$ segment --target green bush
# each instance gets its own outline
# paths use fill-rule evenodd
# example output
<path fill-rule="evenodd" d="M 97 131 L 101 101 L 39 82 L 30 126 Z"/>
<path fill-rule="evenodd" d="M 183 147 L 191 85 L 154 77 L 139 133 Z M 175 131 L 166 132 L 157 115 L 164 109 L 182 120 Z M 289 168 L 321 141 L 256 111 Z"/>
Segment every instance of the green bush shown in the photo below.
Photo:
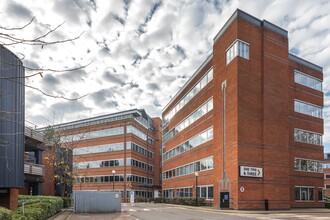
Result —
<path fill-rule="evenodd" d="M 52 216 L 61 210 L 63 207 L 64 200 L 63 199 L 59 197 L 45 196 L 27 196 L 19 195 L 19 206 L 14 212 L 12 216 L 13 220 L 44 220 Z M 22 203 L 23 199 L 25 200 L 24 209 L 24 216 L 23 213 Z"/>
<path fill-rule="evenodd" d="M 12 212 L 9 210 L 5 208 L 1 207 L 0 208 L 0 219 L 3 220 L 10 220 L 12 219 L 11 215 L 12 217 Z"/>
<path fill-rule="evenodd" d="M 325 208 L 330 208 L 330 203 L 325 203 Z"/>
<path fill-rule="evenodd" d="M 62 200 L 63 198 L 63 208 L 66 208 L 71 206 L 71 201 L 72 203 L 71 198 L 64 198 L 63 196 Z"/>
<path fill-rule="evenodd" d="M 184 205 L 195 206 L 196 204 L 196 198 L 190 198 L 192 197 L 186 198 L 165 198 L 159 197 L 161 198 L 155 198 L 154 201 L 156 203 L 164 203 L 175 204 Z M 205 199 L 203 198 L 198 198 L 197 203 L 198 206 L 201 206 L 205 205 Z"/>

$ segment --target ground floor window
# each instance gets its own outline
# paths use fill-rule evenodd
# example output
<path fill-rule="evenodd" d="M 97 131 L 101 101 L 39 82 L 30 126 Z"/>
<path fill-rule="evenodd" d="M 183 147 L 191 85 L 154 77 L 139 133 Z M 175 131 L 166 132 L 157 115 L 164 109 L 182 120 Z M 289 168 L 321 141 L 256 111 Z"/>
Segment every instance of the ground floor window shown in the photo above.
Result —
<path fill-rule="evenodd" d="M 201 186 L 197 188 L 197 196 L 201 198 L 209 199 L 213 199 L 213 185 L 208 185 L 210 186 Z"/>
<path fill-rule="evenodd" d="M 319 187 L 318 190 L 318 201 L 323 201 L 323 187 Z"/>
<path fill-rule="evenodd" d="M 325 188 L 328 189 L 330 189 L 330 185 L 329 184 L 325 184 Z"/>
<path fill-rule="evenodd" d="M 164 191 L 164 197 L 167 198 L 173 198 L 174 196 L 174 189 L 167 189 L 165 190 Z"/>
<path fill-rule="evenodd" d="M 298 201 L 314 201 L 314 187 L 308 186 L 296 186 L 295 189 L 295 200 Z"/>
<path fill-rule="evenodd" d="M 180 188 L 176 189 L 176 197 L 192 197 L 192 187 L 188 188 Z"/>

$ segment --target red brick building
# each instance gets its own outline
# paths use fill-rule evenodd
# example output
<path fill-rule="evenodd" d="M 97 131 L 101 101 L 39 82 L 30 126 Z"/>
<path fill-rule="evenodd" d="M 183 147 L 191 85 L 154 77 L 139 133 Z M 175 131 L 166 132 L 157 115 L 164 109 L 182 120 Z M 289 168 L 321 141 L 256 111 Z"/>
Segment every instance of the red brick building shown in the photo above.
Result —
<path fill-rule="evenodd" d="M 167 105 L 163 110 L 162 184 L 164 197 L 195 197 L 197 184 L 197 196 L 205 198 L 217 207 L 239 209 L 289 209 L 293 207 L 323 207 L 322 197 L 323 181 L 322 163 L 323 159 L 323 148 L 322 144 L 323 124 L 322 114 L 323 102 L 322 82 L 323 78 L 322 68 L 289 53 L 288 38 L 287 31 L 267 21 L 258 19 L 238 9 L 214 38 L 213 52 Z"/>
<path fill-rule="evenodd" d="M 325 153 L 324 156 L 324 164 L 323 168 L 324 174 L 324 193 L 330 196 L 330 153 Z"/>
<path fill-rule="evenodd" d="M 126 111 L 65 123 L 55 126 L 56 129 L 62 131 L 62 141 L 70 144 L 65 144 L 66 147 L 70 147 L 73 151 L 73 173 L 76 180 L 73 186 L 73 191 L 77 190 L 120 191 L 122 195 L 127 195 L 125 199 L 130 197 L 130 193 L 134 191 L 136 199 L 144 199 L 157 197 L 160 190 L 160 160 L 161 138 L 161 118 L 150 118 L 144 110 L 135 109 Z"/>

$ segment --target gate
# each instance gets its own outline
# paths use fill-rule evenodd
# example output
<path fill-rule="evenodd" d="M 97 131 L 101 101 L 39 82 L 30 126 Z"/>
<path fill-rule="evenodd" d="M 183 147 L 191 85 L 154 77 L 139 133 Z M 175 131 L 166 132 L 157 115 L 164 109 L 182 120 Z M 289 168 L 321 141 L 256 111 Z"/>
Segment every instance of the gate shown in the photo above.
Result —
<path fill-rule="evenodd" d="M 73 195 L 74 203 L 74 209 L 75 213 L 95 213 L 116 212 L 120 212 L 121 210 L 121 193 L 119 192 L 96 191 L 75 191 Z"/>

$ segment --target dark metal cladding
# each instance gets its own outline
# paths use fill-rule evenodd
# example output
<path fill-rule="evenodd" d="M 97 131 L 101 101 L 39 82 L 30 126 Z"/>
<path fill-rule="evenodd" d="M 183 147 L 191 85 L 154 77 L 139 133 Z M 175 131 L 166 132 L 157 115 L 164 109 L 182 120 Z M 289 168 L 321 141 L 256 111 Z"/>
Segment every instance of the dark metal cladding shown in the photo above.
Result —
<path fill-rule="evenodd" d="M 25 98 L 24 79 L 25 73 L 23 65 L 20 59 L 14 54 L 6 48 L 0 45 L 0 188 L 23 188 L 24 184 L 24 126 Z"/>

